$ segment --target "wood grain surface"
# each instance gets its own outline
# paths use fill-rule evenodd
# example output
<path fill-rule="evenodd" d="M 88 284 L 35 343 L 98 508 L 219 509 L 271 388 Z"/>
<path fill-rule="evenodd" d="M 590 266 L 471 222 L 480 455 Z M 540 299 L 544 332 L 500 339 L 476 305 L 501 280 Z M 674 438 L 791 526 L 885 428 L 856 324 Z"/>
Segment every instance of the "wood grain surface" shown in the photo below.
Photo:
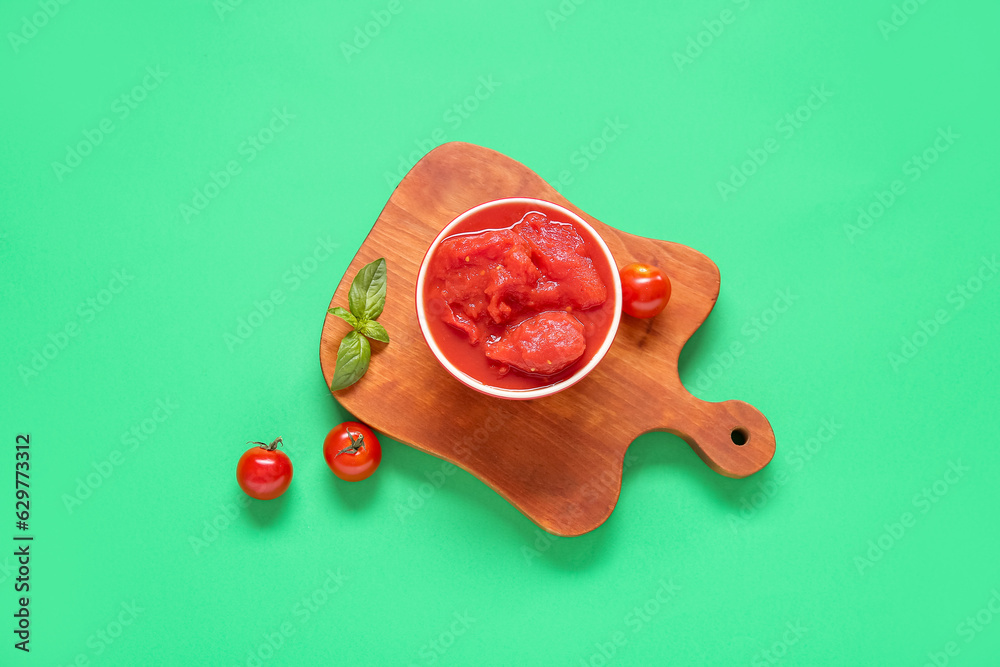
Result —
<path fill-rule="evenodd" d="M 719 294 L 719 269 L 703 254 L 677 243 L 634 236 L 607 226 L 571 204 L 537 174 L 503 154 L 471 144 L 452 142 L 434 149 L 413 167 L 395 190 L 337 288 L 330 305 L 346 306 L 350 281 L 362 266 L 383 256 L 388 262 L 387 306 L 379 320 L 390 333 L 391 344 L 372 342 L 372 361 L 367 375 L 354 385 L 333 394 L 343 407 L 363 422 L 397 440 L 451 462 L 474 474 L 546 531 L 569 537 L 593 530 L 608 518 L 619 497 L 625 451 L 641 433 L 658 430 L 680 435 L 713 470 L 731 477 L 744 477 L 760 470 L 770 461 L 776 447 L 769 421 L 750 404 L 734 400 L 710 404 L 691 395 L 680 382 L 677 367 L 680 350 L 709 314 Z M 665 311 L 650 321 L 623 316 L 615 342 L 602 362 L 577 385 L 547 398 L 524 401 L 491 398 L 464 386 L 436 362 L 420 333 L 415 313 L 415 282 L 422 256 L 439 231 L 457 215 L 485 201 L 518 196 L 544 199 L 568 208 L 590 223 L 605 240 L 620 267 L 637 260 L 662 267 L 672 281 L 672 297 Z M 338 344 L 350 325 L 328 314 L 321 334 L 320 361 L 327 386 L 333 376 Z"/>

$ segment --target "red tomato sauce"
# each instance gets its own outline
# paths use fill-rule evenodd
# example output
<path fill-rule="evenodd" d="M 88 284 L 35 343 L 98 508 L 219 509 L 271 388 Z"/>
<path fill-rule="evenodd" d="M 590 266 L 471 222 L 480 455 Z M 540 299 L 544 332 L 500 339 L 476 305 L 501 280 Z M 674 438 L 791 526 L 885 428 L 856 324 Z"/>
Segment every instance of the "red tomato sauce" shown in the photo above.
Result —
<path fill-rule="evenodd" d="M 614 319 L 613 270 L 591 232 L 554 208 L 531 202 L 510 202 L 485 209 L 465 219 L 431 251 L 423 296 L 429 332 L 446 357 L 462 372 L 488 385 L 509 389 L 532 389 L 560 382 L 588 363 L 598 351 Z"/>

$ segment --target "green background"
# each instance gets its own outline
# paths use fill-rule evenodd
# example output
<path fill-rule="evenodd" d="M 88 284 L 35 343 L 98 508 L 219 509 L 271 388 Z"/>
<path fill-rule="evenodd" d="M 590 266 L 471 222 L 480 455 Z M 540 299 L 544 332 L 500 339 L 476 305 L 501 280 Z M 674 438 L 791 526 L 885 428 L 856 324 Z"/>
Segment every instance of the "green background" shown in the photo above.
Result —
<path fill-rule="evenodd" d="M 999 249 L 996 2 L 848 1 L 807 6 L 753 0 L 674 3 L 527 2 L 264 2 L 100 3 L 17 0 L 0 8 L 2 82 L 0 246 L 3 357 L 0 473 L 7 543 L 14 531 L 14 435 L 31 433 L 31 655 L 13 649 L 14 558 L 0 555 L 1 664 L 187 665 L 430 664 L 985 665 L 1000 656 L 1000 462 L 996 442 L 1000 280 L 989 266 Z M 676 437 L 652 433 L 635 442 L 616 511 L 601 528 L 578 538 L 549 538 L 487 487 L 463 471 L 443 478 L 441 461 L 384 438 L 382 468 L 364 484 L 336 481 L 320 456 L 323 436 L 347 416 L 325 390 L 316 354 L 326 306 L 350 260 L 410 162 L 443 140 L 462 140 L 494 148 L 530 166 L 586 212 L 620 229 L 691 245 L 719 264 L 723 286 L 714 312 L 682 354 L 681 377 L 703 399 L 745 399 L 767 415 L 777 436 L 778 453 L 764 472 L 743 481 L 718 477 Z M 245 441 L 283 436 L 296 469 L 292 486 L 280 501 L 244 503 L 232 473 Z"/>

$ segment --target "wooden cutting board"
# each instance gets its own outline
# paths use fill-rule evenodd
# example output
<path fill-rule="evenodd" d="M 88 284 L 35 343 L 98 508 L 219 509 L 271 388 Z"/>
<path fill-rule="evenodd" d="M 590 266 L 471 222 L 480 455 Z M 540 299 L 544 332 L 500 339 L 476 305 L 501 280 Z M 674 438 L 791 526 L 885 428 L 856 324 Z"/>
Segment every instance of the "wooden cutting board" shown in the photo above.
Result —
<path fill-rule="evenodd" d="M 472 144 L 454 142 L 437 147 L 418 162 L 399 184 L 340 282 L 330 305 L 347 306 L 350 281 L 362 266 L 384 256 L 388 265 L 387 305 L 379 320 L 390 333 L 391 344 L 373 343 L 370 369 L 358 383 L 333 395 L 348 412 L 392 438 L 453 463 L 475 475 L 545 530 L 560 536 L 581 535 L 603 524 L 614 508 L 620 492 L 624 455 L 631 442 L 642 433 L 660 429 L 682 437 L 713 470 L 737 479 L 757 472 L 770 461 L 776 447 L 769 421 L 749 404 L 734 400 L 714 404 L 695 398 L 681 385 L 676 364 L 682 347 L 707 317 L 719 296 L 720 271 L 709 258 L 681 244 L 635 236 L 609 227 L 571 204 L 537 174 L 503 154 Z M 660 266 L 672 281 L 672 296 L 665 311 L 649 321 L 623 316 L 615 342 L 602 362 L 580 383 L 551 397 L 526 401 L 496 400 L 466 387 L 447 373 L 431 354 L 420 333 L 415 312 L 415 280 L 423 254 L 440 230 L 457 215 L 485 201 L 518 195 L 551 201 L 577 213 L 602 235 L 620 267 L 636 260 Z M 321 337 L 320 361 L 327 386 L 333 377 L 339 340 L 351 329 L 345 321 L 327 314 Z"/>

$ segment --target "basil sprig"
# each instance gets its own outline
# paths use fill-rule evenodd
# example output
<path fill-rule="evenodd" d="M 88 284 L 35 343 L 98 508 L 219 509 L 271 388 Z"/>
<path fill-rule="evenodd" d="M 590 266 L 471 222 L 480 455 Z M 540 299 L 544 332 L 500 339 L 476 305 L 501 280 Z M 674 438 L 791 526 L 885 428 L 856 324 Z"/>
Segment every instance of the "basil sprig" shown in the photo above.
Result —
<path fill-rule="evenodd" d="M 329 308 L 328 312 L 347 321 L 354 329 L 345 336 L 341 342 L 338 351 L 335 371 L 331 384 L 331 392 L 343 389 L 357 382 L 366 372 L 370 363 L 371 350 L 368 338 L 385 343 L 389 342 L 388 333 L 382 325 L 375 321 L 383 312 L 386 296 L 386 262 L 383 257 L 361 268 L 353 280 L 349 292 L 349 310 L 341 307 Z"/>

